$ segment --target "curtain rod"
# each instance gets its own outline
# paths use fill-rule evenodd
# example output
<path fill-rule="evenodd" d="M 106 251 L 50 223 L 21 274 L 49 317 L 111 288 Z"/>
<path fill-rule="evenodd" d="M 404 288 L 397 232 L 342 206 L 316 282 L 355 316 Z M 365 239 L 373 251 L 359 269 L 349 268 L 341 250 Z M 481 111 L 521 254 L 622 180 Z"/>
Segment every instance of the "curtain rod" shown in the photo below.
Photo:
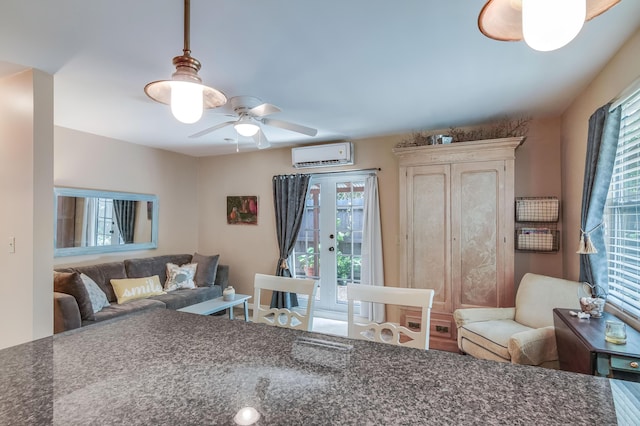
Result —
<path fill-rule="evenodd" d="M 640 78 L 638 78 L 635 80 L 620 93 L 617 97 L 612 100 L 612 104 L 609 111 L 612 111 L 623 103 L 627 100 L 640 89 Z"/>
<path fill-rule="evenodd" d="M 309 173 L 313 176 L 320 176 L 325 175 L 343 173 L 341 174 L 352 173 L 364 173 L 368 172 L 371 173 L 375 173 L 382 170 L 381 168 L 368 168 L 366 169 L 355 169 L 347 170 L 335 171 L 327 172 L 313 173 Z"/>

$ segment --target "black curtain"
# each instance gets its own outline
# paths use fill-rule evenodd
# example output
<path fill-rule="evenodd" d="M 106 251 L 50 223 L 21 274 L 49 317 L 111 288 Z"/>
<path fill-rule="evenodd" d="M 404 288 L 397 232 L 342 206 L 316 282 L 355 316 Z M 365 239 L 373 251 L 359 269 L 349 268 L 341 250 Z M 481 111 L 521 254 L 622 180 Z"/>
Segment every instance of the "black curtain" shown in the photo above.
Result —
<path fill-rule="evenodd" d="M 276 276 L 292 277 L 287 260 L 294 248 L 298 233 L 301 226 L 307 190 L 311 175 L 301 174 L 293 175 L 279 175 L 273 177 L 273 190 L 277 237 L 279 248 L 279 257 L 276 268 Z M 290 308 L 298 306 L 297 295 L 293 293 L 281 292 L 273 292 L 271 303 L 272 308 Z"/>
<path fill-rule="evenodd" d="M 603 215 L 616 154 L 621 118 L 621 106 L 610 112 L 610 103 L 596 110 L 589 120 L 589 125 L 584 180 L 582 201 L 580 247 L 578 251 L 580 255 L 580 282 L 587 282 L 594 287 L 594 296 L 604 297 L 608 290 L 608 271 L 607 256 L 604 236 Z"/>
<path fill-rule="evenodd" d="M 113 203 L 116 220 L 119 230 L 125 244 L 133 243 L 134 241 L 135 222 L 136 212 L 136 201 L 128 200 L 113 200 Z"/>

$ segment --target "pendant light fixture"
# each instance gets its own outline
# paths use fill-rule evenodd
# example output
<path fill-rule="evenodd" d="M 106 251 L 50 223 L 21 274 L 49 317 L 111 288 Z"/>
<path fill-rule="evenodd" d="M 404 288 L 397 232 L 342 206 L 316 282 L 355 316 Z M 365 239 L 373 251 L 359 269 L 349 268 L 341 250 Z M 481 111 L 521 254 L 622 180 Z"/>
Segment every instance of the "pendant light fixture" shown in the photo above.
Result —
<path fill-rule="evenodd" d="M 184 123 L 189 124 L 197 122 L 201 117 L 204 109 L 219 107 L 227 102 L 226 96 L 216 89 L 203 85 L 198 73 L 201 67 L 201 63 L 191 56 L 190 43 L 190 0 L 184 0 L 184 42 L 183 55 L 174 57 L 173 64 L 176 68 L 170 80 L 155 81 L 146 85 L 144 89 L 146 94 L 152 99 L 158 102 L 170 105 L 172 113 L 176 119 Z"/>
<path fill-rule="evenodd" d="M 481 32 L 487 37 L 501 41 L 517 41 L 524 40 L 531 48 L 541 51 L 549 51 L 558 49 L 569 43 L 580 31 L 584 23 L 605 12 L 621 1 L 619 0 L 489 0 L 482 9 L 478 19 L 478 25 Z"/>

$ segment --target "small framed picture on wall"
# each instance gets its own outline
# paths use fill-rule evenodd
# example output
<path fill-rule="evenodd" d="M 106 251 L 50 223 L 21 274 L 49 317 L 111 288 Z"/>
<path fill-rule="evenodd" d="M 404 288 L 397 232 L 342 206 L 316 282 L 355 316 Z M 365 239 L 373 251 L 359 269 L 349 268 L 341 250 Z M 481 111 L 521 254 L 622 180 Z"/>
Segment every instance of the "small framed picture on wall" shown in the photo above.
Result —
<path fill-rule="evenodd" d="M 227 224 L 240 224 L 257 225 L 258 215 L 258 196 L 227 196 Z"/>

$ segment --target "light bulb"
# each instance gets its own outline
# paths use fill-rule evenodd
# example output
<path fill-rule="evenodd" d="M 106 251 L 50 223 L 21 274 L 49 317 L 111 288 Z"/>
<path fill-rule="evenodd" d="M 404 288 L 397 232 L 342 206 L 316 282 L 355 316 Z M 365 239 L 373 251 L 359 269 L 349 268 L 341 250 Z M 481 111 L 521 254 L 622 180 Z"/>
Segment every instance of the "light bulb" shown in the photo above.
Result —
<path fill-rule="evenodd" d="M 175 118 L 181 122 L 188 124 L 195 123 L 202 117 L 203 111 L 203 86 L 197 83 L 182 81 L 174 81 L 171 81 L 171 110 Z"/>
<path fill-rule="evenodd" d="M 259 126 L 251 122 L 251 120 L 243 118 L 238 122 L 234 125 L 235 130 L 242 136 L 250 137 L 256 134 L 259 130 Z"/>
<path fill-rule="evenodd" d="M 586 19 L 586 0 L 522 0 L 522 27 L 524 40 L 531 48 L 541 51 L 549 51 L 559 49 L 575 38 L 580 31 Z"/>

